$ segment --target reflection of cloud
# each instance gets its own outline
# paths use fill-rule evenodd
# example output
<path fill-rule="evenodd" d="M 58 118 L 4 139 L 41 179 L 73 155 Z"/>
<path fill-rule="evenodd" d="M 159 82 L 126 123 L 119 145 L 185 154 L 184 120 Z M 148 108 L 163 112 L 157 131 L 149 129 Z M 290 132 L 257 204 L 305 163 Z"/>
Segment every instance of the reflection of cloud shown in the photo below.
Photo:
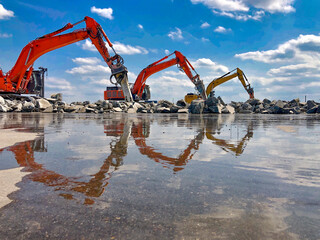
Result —
<path fill-rule="evenodd" d="M 250 147 L 245 151 L 252 151 L 251 154 L 260 153 L 255 155 L 255 161 L 250 161 L 242 160 L 238 168 L 254 171 L 260 171 L 273 173 L 285 182 L 296 185 L 316 187 L 320 187 L 320 173 L 318 172 L 319 150 L 318 146 L 314 142 L 314 135 L 300 137 L 298 134 L 302 127 L 300 125 L 298 130 L 296 126 L 285 126 L 285 132 L 281 129 L 269 127 L 264 136 L 257 138 L 250 142 Z M 290 131 L 294 128 L 296 132 Z M 288 139 L 292 139 L 289 142 Z"/>
<path fill-rule="evenodd" d="M 190 214 L 183 219 L 175 223 L 177 228 L 176 232 L 179 234 L 175 238 L 184 239 L 186 235 L 191 239 L 232 239 L 243 238 L 240 236 L 245 236 L 244 239 L 299 239 L 296 234 L 289 232 L 289 227 L 285 220 L 285 219 L 292 214 L 284 207 L 288 202 L 288 200 L 284 198 L 270 198 L 265 201 L 260 201 L 244 199 L 238 199 L 238 195 L 235 199 L 227 199 L 223 198 L 223 202 L 216 201 L 211 207 L 211 210 L 206 210 L 204 214 Z"/>

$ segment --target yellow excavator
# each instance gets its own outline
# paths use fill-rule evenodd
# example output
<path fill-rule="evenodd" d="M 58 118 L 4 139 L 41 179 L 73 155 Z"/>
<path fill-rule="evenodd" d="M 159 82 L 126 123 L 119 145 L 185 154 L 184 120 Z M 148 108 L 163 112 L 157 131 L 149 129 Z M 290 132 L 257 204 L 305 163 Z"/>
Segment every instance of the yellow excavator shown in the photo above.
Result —
<path fill-rule="evenodd" d="M 241 69 L 237 68 L 227 73 L 222 76 L 215 79 L 211 82 L 209 84 L 206 89 L 206 95 L 209 97 L 214 94 L 214 93 L 213 89 L 221 84 L 226 82 L 236 77 L 238 77 L 243 86 L 248 93 L 250 98 L 250 99 L 254 98 L 254 92 L 252 87 L 251 87 L 249 82 L 247 78 Z M 186 102 L 190 104 L 193 100 L 200 98 L 200 96 L 192 93 L 190 95 L 190 93 L 185 96 L 185 102 Z"/>

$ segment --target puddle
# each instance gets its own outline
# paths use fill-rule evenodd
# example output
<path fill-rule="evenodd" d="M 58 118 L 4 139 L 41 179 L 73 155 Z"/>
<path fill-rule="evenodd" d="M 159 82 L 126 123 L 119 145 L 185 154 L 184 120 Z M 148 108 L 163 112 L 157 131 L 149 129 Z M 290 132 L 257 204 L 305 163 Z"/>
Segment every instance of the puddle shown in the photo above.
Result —
<path fill-rule="evenodd" d="M 15 191 L 5 195 L 12 201 L 0 209 L 0 239 L 30 238 L 109 239 L 320 239 L 320 149 L 318 145 L 320 134 L 319 116 L 301 115 L 297 116 L 281 115 L 214 115 L 195 116 L 155 114 L 151 115 L 119 114 L 102 115 L 42 114 L 23 114 L 9 113 L 0 115 L 0 136 L 4 141 L 0 153 L 0 174 L 18 167 L 22 169 L 21 180 L 11 179 Z"/>

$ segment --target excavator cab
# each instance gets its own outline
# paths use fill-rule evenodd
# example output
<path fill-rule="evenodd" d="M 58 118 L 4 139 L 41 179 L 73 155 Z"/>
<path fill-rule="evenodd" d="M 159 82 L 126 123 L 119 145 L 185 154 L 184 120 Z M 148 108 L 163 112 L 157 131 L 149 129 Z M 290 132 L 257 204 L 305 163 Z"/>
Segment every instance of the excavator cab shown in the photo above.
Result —
<path fill-rule="evenodd" d="M 32 73 L 30 80 L 27 86 L 28 94 L 34 94 L 41 97 L 44 97 L 44 88 L 45 72 L 47 72 L 47 68 L 39 67 L 39 69 L 37 70 L 33 70 Z M 28 72 L 27 73 L 28 75 Z"/>

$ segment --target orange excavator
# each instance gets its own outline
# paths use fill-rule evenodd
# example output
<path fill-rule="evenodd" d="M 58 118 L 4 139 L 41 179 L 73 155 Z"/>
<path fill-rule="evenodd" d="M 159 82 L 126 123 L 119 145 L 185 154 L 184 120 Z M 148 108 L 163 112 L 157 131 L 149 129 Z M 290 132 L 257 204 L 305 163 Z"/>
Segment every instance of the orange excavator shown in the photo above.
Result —
<path fill-rule="evenodd" d="M 204 85 L 202 81 L 192 65 L 184 55 L 178 51 L 174 51 L 173 53 L 151 64 L 142 70 L 139 74 L 136 80 L 131 89 L 132 96 L 134 97 L 134 100 L 146 100 L 150 99 L 150 92 L 149 87 L 146 83 L 147 78 L 153 74 L 163 70 L 176 64 L 181 71 L 184 71 L 191 81 L 195 84 L 196 88 L 200 95 L 204 100 L 207 98 Z M 106 100 L 110 99 L 111 100 L 122 100 L 128 98 L 121 88 L 116 86 L 114 87 L 107 87 L 107 89 L 104 93 L 104 99 Z M 175 53 L 175 57 L 167 61 L 163 61 L 168 58 Z M 193 70 L 195 74 L 192 73 Z"/>
<path fill-rule="evenodd" d="M 33 94 L 37 88 L 43 88 L 43 83 L 37 82 L 37 78 L 33 77 L 35 72 L 33 66 L 34 63 L 39 57 L 48 52 L 71 44 L 85 39 L 90 38 L 92 42 L 99 52 L 111 70 L 112 74 L 110 78 L 115 77 L 118 84 L 119 84 L 130 93 L 127 76 L 127 70 L 123 63 L 124 63 L 122 57 L 115 52 L 112 44 L 99 24 L 93 19 L 89 17 L 85 17 L 84 19 L 73 24 L 69 23 L 62 28 L 58 30 L 38 38 L 32 41 L 23 48 L 13 68 L 5 74 L 0 68 L 0 93 L 31 94 Z M 70 33 L 59 34 L 83 22 L 86 22 L 86 28 L 76 30 Z M 114 56 L 110 56 L 106 45 L 104 39 L 106 40 L 110 48 L 114 51 L 115 55 Z"/>

